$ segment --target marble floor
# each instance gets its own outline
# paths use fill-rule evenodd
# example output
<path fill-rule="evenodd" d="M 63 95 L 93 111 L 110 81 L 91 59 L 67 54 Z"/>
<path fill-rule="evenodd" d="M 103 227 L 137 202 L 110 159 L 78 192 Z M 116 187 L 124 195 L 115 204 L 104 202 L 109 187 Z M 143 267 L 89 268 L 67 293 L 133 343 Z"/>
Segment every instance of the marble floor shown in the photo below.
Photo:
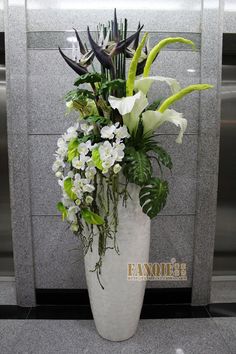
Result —
<path fill-rule="evenodd" d="M 1 354 L 48 354 L 61 353 L 70 354 L 79 353 L 94 354 L 98 353 L 105 354 L 113 353 L 128 354 L 192 354 L 236 354 L 236 317 L 224 318 L 218 318 L 182 319 L 165 319 L 141 320 L 137 332 L 133 338 L 123 342 L 110 342 L 103 339 L 96 333 L 93 320 L 0 320 L 0 350 Z"/>

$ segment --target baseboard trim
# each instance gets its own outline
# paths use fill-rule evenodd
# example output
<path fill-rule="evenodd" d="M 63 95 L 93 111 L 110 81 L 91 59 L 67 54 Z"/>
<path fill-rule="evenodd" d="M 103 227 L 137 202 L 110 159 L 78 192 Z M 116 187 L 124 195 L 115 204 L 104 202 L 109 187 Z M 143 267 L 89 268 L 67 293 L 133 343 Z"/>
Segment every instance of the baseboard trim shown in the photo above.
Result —
<path fill-rule="evenodd" d="M 90 306 L 89 302 L 88 291 L 87 289 L 41 289 L 37 288 L 36 291 L 36 301 L 37 305 L 65 305 Z M 192 288 L 164 288 L 160 289 L 154 288 L 147 288 L 145 292 L 144 301 L 144 305 L 151 305 L 174 304 L 191 304 L 191 298 Z"/>

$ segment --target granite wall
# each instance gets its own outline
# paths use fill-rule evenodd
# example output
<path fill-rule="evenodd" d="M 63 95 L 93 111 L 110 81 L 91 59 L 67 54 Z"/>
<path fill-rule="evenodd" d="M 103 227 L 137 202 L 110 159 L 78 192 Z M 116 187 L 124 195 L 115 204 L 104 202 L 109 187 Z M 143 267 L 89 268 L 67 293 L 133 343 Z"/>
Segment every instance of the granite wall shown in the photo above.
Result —
<path fill-rule="evenodd" d="M 223 13 L 220 0 L 190 0 L 128 1 L 99 2 L 87 0 L 86 4 L 81 0 L 18 1 L 6 0 L 7 11 L 5 16 L 6 30 L 6 45 L 8 72 L 8 121 L 13 235 L 18 302 L 21 306 L 35 304 L 34 288 L 86 288 L 82 251 L 76 239 L 67 229 L 67 225 L 61 222 L 55 207 L 59 197 L 59 190 L 51 169 L 57 139 L 71 123 L 72 118 L 65 117 L 65 107 L 62 97 L 73 85 L 74 73 L 67 67 L 56 50 L 59 43 L 69 55 L 71 51 L 65 39 L 73 34 L 67 31 L 74 27 L 84 32 L 88 23 L 93 30 L 98 21 L 104 22 L 112 16 L 113 9 L 116 5 L 120 17 L 126 16 L 129 20 L 130 30 L 135 30 L 138 20 L 145 24 L 145 29 L 151 31 L 151 36 L 157 39 L 167 36 L 182 36 L 193 39 L 197 44 L 197 51 L 192 51 L 183 46 L 171 46 L 160 54 L 152 69 L 152 73 L 177 78 L 183 87 L 193 83 L 207 82 L 214 84 L 214 89 L 201 94 L 195 93 L 175 104 L 176 110 L 183 112 L 189 123 L 182 145 L 176 145 L 175 140 L 178 129 L 168 124 L 160 130 L 159 140 L 172 155 L 174 167 L 172 174 L 167 176 L 170 182 L 170 193 L 167 205 L 152 223 L 151 262 L 170 261 L 174 256 L 178 261 L 187 263 L 188 280 L 184 282 L 149 282 L 147 287 L 193 287 L 193 304 L 208 303 L 209 296 L 214 236 L 217 181 L 219 123 L 219 111 L 218 88 L 220 77 L 220 69 L 222 24 L 221 17 Z M 161 86 L 162 93 L 166 94 L 166 86 Z M 156 95 L 156 86 L 150 95 Z"/>

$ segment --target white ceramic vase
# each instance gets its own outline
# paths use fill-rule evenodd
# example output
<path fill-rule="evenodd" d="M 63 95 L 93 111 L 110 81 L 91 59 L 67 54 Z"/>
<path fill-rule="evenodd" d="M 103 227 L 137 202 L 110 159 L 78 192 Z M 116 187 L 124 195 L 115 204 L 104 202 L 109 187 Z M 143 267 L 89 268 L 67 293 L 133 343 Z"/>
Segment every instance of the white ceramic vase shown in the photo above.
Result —
<path fill-rule="evenodd" d="M 94 266 L 98 259 L 97 246 L 96 239 L 93 245 L 93 252 L 89 251 L 85 257 L 85 267 L 87 283 L 91 307 L 96 327 L 99 334 L 104 338 L 113 341 L 120 341 L 125 340 L 133 336 L 136 331 L 138 324 L 144 296 L 146 281 L 136 281 L 127 279 L 128 271 L 127 273 L 128 263 L 147 263 L 149 259 L 150 231 L 150 219 L 143 213 L 139 203 L 139 188 L 133 184 L 129 186 L 129 192 L 132 198 L 127 201 L 127 207 L 123 207 L 121 202 L 118 208 L 119 222 L 117 236 L 117 241 L 120 253 L 119 255 L 113 250 L 107 250 L 103 260 L 102 271 L 100 278 L 104 288 L 103 290 L 98 281 L 95 273 L 90 271 Z"/>

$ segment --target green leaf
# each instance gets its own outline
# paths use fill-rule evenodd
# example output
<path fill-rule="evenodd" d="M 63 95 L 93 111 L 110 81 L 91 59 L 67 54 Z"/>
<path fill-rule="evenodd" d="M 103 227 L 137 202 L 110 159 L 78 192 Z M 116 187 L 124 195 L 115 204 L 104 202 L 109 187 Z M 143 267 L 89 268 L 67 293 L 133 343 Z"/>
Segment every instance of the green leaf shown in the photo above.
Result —
<path fill-rule="evenodd" d="M 57 209 L 62 215 L 62 219 L 64 222 L 64 220 L 67 216 L 67 210 L 63 203 L 62 202 L 58 202 L 57 205 Z"/>
<path fill-rule="evenodd" d="M 118 89 L 122 89 L 122 91 L 125 87 L 126 81 L 122 79 L 116 79 L 114 80 L 108 81 L 104 81 L 101 86 L 99 90 L 100 95 L 101 94 L 105 94 L 108 93 L 111 88 L 111 90 Z"/>
<path fill-rule="evenodd" d="M 92 91 L 91 91 L 84 89 L 76 89 L 68 92 L 65 96 L 66 101 L 77 101 L 86 100 L 88 98 L 94 99 L 95 97 Z"/>
<path fill-rule="evenodd" d="M 74 83 L 75 86 L 78 86 L 85 83 L 93 83 L 101 82 L 103 78 L 103 77 L 100 73 L 96 72 L 92 72 L 94 73 L 87 73 L 83 75 L 80 76 Z"/>
<path fill-rule="evenodd" d="M 162 165 L 170 169 L 172 169 L 173 166 L 171 158 L 169 154 L 161 147 L 157 145 L 152 147 L 152 151 L 158 155 L 157 159 Z"/>
<path fill-rule="evenodd" d="M 112 121 L 108 118 L 100 116 L 92 115 L 93 116 L 84 117 L 84 120 L 88 121 L 87 122 L 95 124 L 107 125 Z"/>
<path fill-rule="evenodd" d="M 95 148 L 92 152 L 92 160 L 94 164 L 97 168 L 101 170 L 103 169 L 102 164 L 102 160 L 101 160 L 98 148 Z"/>
<path fill-rule="evenodd" d="M 74 200 L 78 198 L 77 197 L 76 194 L 72 191 L 73 183 L 73 182 L 72 178 L 68 178 L 64 180 L 64 189 L 67 194 L 68 195 L 70 199 Z"/>
<path fill-rule="evenodd" d="M 78 148 L 79 142 L 77 138 L 73 139 L 69 142 L 68 147 L 68 152 L 67 156 L 68 162 L 70 162 L 74 159 L 73 158 L 79 155 Z"/>
<path fill-rule="evenodd" d="M 89 209 L 86 208 L 81 210 L 81 215 L 83 219 L 84 219 L 86 223 L 91 224 L 100 225 L 104 224 L 104 219 L 99 215 L 93 212 Z"/>
<path fill-rule="evenodd" d="M 145 184 L 150 178 L 152 173 L 152 168 L 151 163 L 149 158 L 144 151 L 140 150 L 136 150 L 132 147 L 130 147 L 126 149 L 125 156 L 125 161 L 126 163 L 124 167 L 124 174 L 129 181 L 129 182 L 134 183 L 141 186 Z"/>
<path fill-rule="evenodd" d="M 164 207 L 165 206 L 169 190 L 168 189 L 168 182 L 160 179 L 158 178 L 151 178 L 147 185 L 143 186 L 140 191 L 139 196 L 140 200 L 140 204 L 144 213 L 148 215 L 151 219 L 155 217 Z"/>

